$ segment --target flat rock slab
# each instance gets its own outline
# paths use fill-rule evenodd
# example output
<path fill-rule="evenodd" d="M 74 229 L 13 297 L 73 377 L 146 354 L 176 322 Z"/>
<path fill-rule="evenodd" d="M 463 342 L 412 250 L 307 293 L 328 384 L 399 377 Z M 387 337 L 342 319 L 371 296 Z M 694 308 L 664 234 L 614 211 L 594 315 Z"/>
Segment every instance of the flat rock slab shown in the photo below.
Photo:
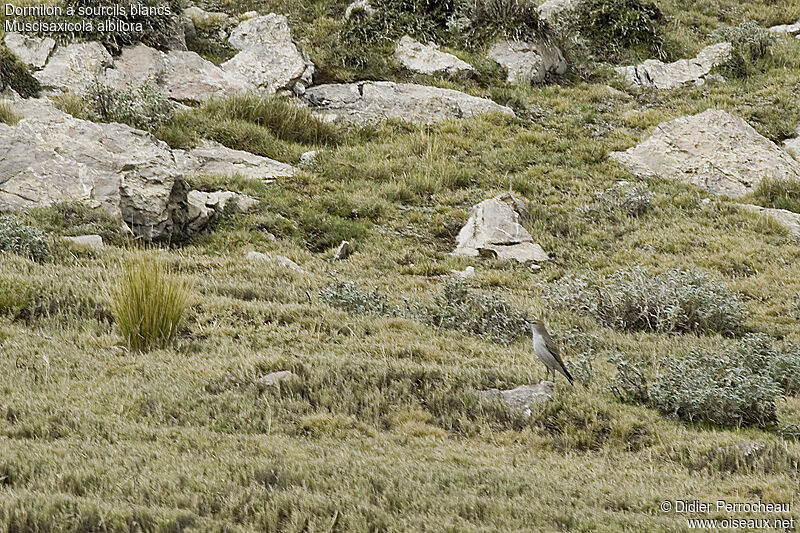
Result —
<path fill-rule="evenodd" d="M 198 146 L 188 151 L 180 150 L 174 150 L 178 166 L 186 175 L 219 175 L 230 176 L 237 174 L 250 179 L 271 180 L 276 178 L 293 176 L 297 171 L 293 166 L 244 151 L 231 149 L 213 141 L 205 140 Z"/>
<path fill-rule="evenodd" d="M 235 56 L 221 65 L 223 70 L 240 76 L 260 89 L 271 94 L 282 89 L 287 89 L 302 93 L 306 86 L 311 84 L 315 66 L 293 40 L 286 16 L 272 13 L 265 16 L 260 16 L 243 21 L 232 31 L 229 40 L 230 44 L 241 51 Z"/>
<path fill-rule="evenodd" d="M 101 208 L 122 219 L 137 236 L 147 239 L 179 239 L 184 236 L 186 223 L 187 186 L 168 146 L 148 133 L 118 123 L 100 124 L 78 119 L 60 111 L 41 100 L 16 101 L 13 110 L 24 118 L 15 126 L 0 125 L 0 211 L 45 207 L 60 202 L 78 202 L 93 208 Z"/>
<path fill-rule="evenodd" d="M 563 75 L 567 69 L 567 63 L 559 48 L 553 43 L 545 41 L 534 42 L 501 40 L 494 43 L 490 48 L 487 55 L 507 70 L 507 82 L 519 84 L 541 83 L 546 80 L 548 75 Z"/>
<path fill-rule="evenodd" d="M 327 120 L 341 120 L 362 123 L 390 119 L 406 121 L 414 123 L 430 123 L 450 119 L 461 119 L 489 113 L 498 113 L 514 117 L 513 111 L 488 99 L 473 96 L 454 90 L 413 84 L 378 81 L 366 81 L 356 83 L 319 85 L 308 89 L 305 95 L 306 99 L 314 109 L 315 114 Z"/>
<path fill-rule="evenodd" d="M 513 260 L 524 263 L 545 261 L 549 259 L 547 254 L 533 239 L 529 233 L 520 223 L 520 214 L 525 212 L 524 203 L 509 193 L 506 193 L 497 197 L 483 201 L 473 207 L 469 219 L 457 236 L 457 246 L 453 253 L 457 255 L 491 257 L 506 260 Z"/>
<path fill-rule="evenodd" d="M 730 43 L 719 43 L 705 48 L 694 59 L 682 59 L 672 63 L 666 64 L 658 60 L 646 60 L 641 65 L 617 67 L 615 70 L 624 77 L 628 84 L 635 87 L 654 87 L 660 89 L 674 89 L 689 85 L 702 85 L 712 69 L 730 58 L 732 47 Z"/>
<path fill-rule="evenodd" d="M 623 152 L 613 152 L 609 156 L 639 177 L 660 177 L 698 186 L 714 194 L 740 198 L 754 189 L 762 179 L 800 179 L 800 163 L 760 134 L 742 119 L 723 111 L 711 109 L 695 115 L 683 117 L 659 124 L 652 136 L 640 144 Z"/>
<path fill-rule="evenodd" d="M 791 24 L 781 25 L 774 26 L 769 28 L 769 31 L 775 34 L 780 35 L 794 35 L 800 37 L 800 20 L 795 23 Z"/>
<path fill-rule="evenodd" d="M 4 39 L 6 46 L 24 63 L 33 69 L 40 69 L 44 67 L 49 57 L 55 46 L 55 41 L 48 37 L 44 38 L 29 36 L 18 33 L 8 33 Z"/>
<path fill-rule="evenodd" d="M 484 391 L 480 391 L 480 396 L 485 399 L 491 399 L 498 398 L 505 404 L 509 411 L 517 413 L 527 417 L 531 416 L 532 408 L 536 405 L 541 405 L 547 403 L 552 399 L 554 390 L 554 383 L 550 381 L 545 381 L 535 385 L 525 385 L 509 390 L 489 389 Z"/>
<path fill-rule="evenodd" d="M 399 40 L 395 50 L 395 55 L 399 62 L 407 69 L 418 74 L 431 75 L 441 74 L 450 75 L 462 72 L 471 72 L 475 69 L 469 64 L 454 55 L 440 51 L 437 45 L 421 43 L 406 35 Z"/>
<path fill-rule="evenodd" d="M 149 83 L 157 87 L 170 99 L 186 103 L 199 103 L 212 98 L 253 91 L 255 86 L 236 73 L 227 72 L 193 52 L 174 50 L 163 52 L 142 44 L 126 48 L 114 62 L 114 68 L 104 71 L 104 83 L 120 90 Z"/>
<path fill-rule="evenodd" d="M 84 91 L 99 78 L 101 78 L 106 68 L 110 67 L 113 62 L 112 57 L 106 49 L 98 42 L 88 42 L 56 47 L 50 55 L 43 69 L 32 74 L 39 81 L 45 94 L 56 94 L 64 92 L 71 92 L 80 93 Z"/>
<path fill-rule="evenodd" d="M 756 214 L 766 216 L 772 219 L 779 225 L 786 229 L 793 237 L 800 238 L 800 214 L 795 213 L 784 209 L 766 208 L 760 206 L 747 204 L 740 204 L 741 208 Z"/>

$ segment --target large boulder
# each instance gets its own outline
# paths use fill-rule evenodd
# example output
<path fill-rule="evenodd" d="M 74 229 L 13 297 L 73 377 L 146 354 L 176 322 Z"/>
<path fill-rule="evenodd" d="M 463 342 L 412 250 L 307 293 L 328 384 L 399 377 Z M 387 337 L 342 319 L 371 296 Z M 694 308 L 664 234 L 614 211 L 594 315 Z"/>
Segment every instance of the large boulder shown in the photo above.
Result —
<path fill-rule="evenodd" d="M 255 87 L 236 73 L 227 72 L 193 52 L 173 50 L 165 52 L 141 44 L 124 49 L 114 63 L 114 68 L 105 71 L 104 80 L 107 85 L 120 89 L 149 83 L 159 88 L 172 100 L 187 103 L 198 103 L 211 98 L 252 91 Z"/>
<path fill-rule="evenodd" d="M 58 47 L 51 53 L 43 69 L 32 74 L 40 83 L 45 94 L 55 94 L 63 92 L 82 92 L 103 75 L 104 70 L 112 65 L 112 57 L 106 49 L 98 42 L 72 44 Z"/>
<path fill-rule="evenodd" d="M 18 33 L 7 33 L 3 41 L 10 50 L 24 63 L 33 69 L 40 69 L 44 67 L 49 57 L 55 46 L 55 42 L 52 38 L 46 37 L 45 38 L 29 36 Z"/>
<path fill-rule="evenodd" d="M 689 85 L 702 85 L 712 69 L 728 60 L 731 56 L 732 47 L 730 43 L 720 43 L 706 47 L 693 59 L 682 59 L 672 63 L 666 64 L 658 60 L 646 60 L 641 65 L 617 67 L 616 71 L 623 76 L 629 85 L 636 87 L 654 87 L 660 89 L 674 89 Z"/>
<path fill-rule="evenodd" d="M 541 83 L 546 80 L 548 75 L 563 75 L 567 69 L 566 61 L 560 50 L 554 43 L 544 40 L 538 42 L 499 40 L 492 45 L 488 51 L 488 56 L 507 70 L 507 82 L 519 84 Z"/>
<path fill-rule="evenodd" d="M 683 117 L 659 124 L 652 136 L 640 144 L 625 151 L 611 153 L 610 157 L 624 166 L 637 176 L 656 176 L 699 186 L 715 194 L 740 197 L 753 190 L 762 179 L 800 179 L 800 163 L 769 140 L 762 136 L 745 121 L 724 111 L 711 109 L 695 115 Z"/>
<path fill-rule="evenodd" d="M 280 177 L 287 177 L 295 174 L 296 169 L 290 165 L 244 151 L 231 149 L 212 141 L 205 140 L 198 146 L 188 151 L 174 150 L 176 161 L 180 170 L 187 175 L 223 175 L 230 176 L 237 174 L 247 178 L 265 180 L 270 180 Z"/>
<path fill-rule="evenodd" d="M 428 75 L 441 74 L 449 75 L 464 72 L 475 71 L 472 66 L 454 55 L 440 51 L 437 45 L 431 44 L 423 44 L 406 35 L 399 40 L 395 50 L 395 55 L 399 62 L 407 69 L 415 73 Z"/>
<path fill-rule="evenodd" d="M 520 223 L 520 216 L 526 212 L 523 202 L 508 192 L 494 198 L 485 200 L 473 206 L 470 217 L 457 236 L 457 246 L 453 254 L 473 257 L 478 256 L 515 260 L 522 263 L 529 263 L 549 260 L 547 253 L 533 239 L 529 233 Z"/>
<path fill-rule="evenodd" d="M 78 119 L 60 111 L 40 100 L 21 100 L 15 103 L 14 111 L 24 118 L 15 126 L 0 124 L 0 183 L 0 211 L 5 211 L 47 206 L 59 202 L 79 202 L 94 208 L 101 208 L 121 218 L 137 236 L 147 239 L 179 239 L 184 236 L 186 221 L 187 186 L 168 146 L 148 133 L 120 124 L 100 124 Z"/>
<path fill-rule="evenodd" d="M 312 106 L 316 115 L 328 120 L 343 120 L 355 122 L 374 122 L 386 119 L 402 120 L 415 123 L 431 123 L 448 119 L 469 118 L 480 114 L 497 113 L 514 116 L 513 111 L 488 99 L 472 96 L 455 90 L 412 84 L 377 81 L 366 81 L 357 83 L 320 85 L 308 89 L 304 97 Z"/>
<path fill-rule="evenodd" d="M 287 18 L 273 13 L 268 15 L 256 17 L 243 21 L 230 33 L 229 44 L 242 51 L 221 65 L 224 70 L 241 76 L 257 87 L 269 93 L 284 89 L 302 93 L 306 86 L 311 84 L 315 66 L 293 41 Z"/>

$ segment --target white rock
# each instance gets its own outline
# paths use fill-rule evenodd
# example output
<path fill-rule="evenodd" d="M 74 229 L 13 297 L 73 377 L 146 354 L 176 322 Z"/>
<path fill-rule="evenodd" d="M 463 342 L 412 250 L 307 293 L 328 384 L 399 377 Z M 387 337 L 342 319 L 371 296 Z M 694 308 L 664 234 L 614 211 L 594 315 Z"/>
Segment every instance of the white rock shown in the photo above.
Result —
<path fill-rule="evenodd" d="M 43 69 L 32 74 L 40 83 L 44 92 L 48 94 L 63 92 L 81 93 L 102 76 L 106 68 L 112 65 L 112 57 L 104 47 L 98 42 L 88 42 L 56 47 L 49 57 Z"/>
<path fill-rule="evenodd" d="M 297 378 L 297 375 L 289 371 L 279 371 L 277 372 L 273 372 L 259 378 L 259 383 L 268 389 L 272 389 L 279 390 L 282 384 Z"/>
<path fill-rule="evenodd" d="M 454 74 L 467 71 L 475 71 L 472 66 L 454 55 L 440 51 L 437 45 L 431 44 L 425 45 L 406 35 L 401 38 L 396 47 L 395 54 L 400 63 L 407 69 L 413 72 L 426 75 L 443 74 Z"/>
<path fill-rule="evenodd" d="M 213 141 L 205 140 L 198 146 L 189 151 L 175 150 L 176 161 L 181 171 L 188 175 L 219 175 L 230 176 L 237 174 L 250 179 L 270 180 L 280 177 L 291 177 L 298 171 L 290 165 L 244 151 L 231 149 Z"/>
<path fill-rule="evenodd" d="M 229 40 L 230 44 L 241 51 L 235 56 L 221 65 L 225 71 L 235 73 L 266 92 L 273 93 L 281 89 L 294 90 L 296 85 L 301 85 L 300 92 L 311 83 L 315 66 L 293 41 L 287 17 L 272 13 L 265 16 L 260 16 L 243 21 L 232 31 Z"/>
<path fill-rule="evenodd" d="M 318 156 L 320 152 L 319 150 L 312 150 L 303 153 L 300 158 L 299 165 L 302 167 L 309 167 L 314 165 Z"/>
<path fill-rule="evenodd" d="M 237 93 L 244 93 L 254 90 L 254 86 L 238 74 L 225 71 L 193 52 L 173 50 L 166 53 L 141 44 L 124 49 L 114 63 L 114 68 L 106 71 L 104 80 L 107 85 L 120 89 L 149 83 L 161 89 L 170 99 L 186 103 L 198 103 L 214 97 L 222 97 Z"/>
<path fill-rule="evenodd" d="M 540 4 L 538 8 L 539 16 L 543 19 L 548 20 L 564 11 L 575 9 L 580 4 L 581 0 L 546 0 Z"/>
<path fill-rule="evenodd" d="M 500 40 L 494 43 L 490 48 L 487 55 L 507 70 L 507 82 L 519 84 L 538 83 L 545 81 L 547 75 L 563 75 L 567 69 L 566 61 L 560 50 L 555 44 L 546 41 L 534 42 Z"/>
<path fill-rule="evenodd" d="M 535 405 L 546 403 L 552 399 L 554 390 L 554 383 L 550 381 L 544 381 L 536 385 L 525 385 L 509 390 L 490 389 L 484 391 L 480 391 L 480 395 L 486 399 L 499 398 L 506 406 L 511 411 L 527 417 L 531 415 L 532 409 Z"/>
<path fill-rule="evenodd" d="M 475 274 L 475 270 L 473 266 L 467 266 L 463 271 L 457 270 L 452 270 L 450 271 L 453 276 L 459 279 L 464 280 L 470 279 L 474 278 Z"/>
<path fill-rule="evenodd" d="M 721 43 L 705 47 L 694 59 L 683 59 L 667 64 L 657 60 L 646 60 L 641 65 L 617 67 L 615 71 L 624 76 L 630 86 L 641 87 L 655 87 L 659 89 L 670 89 L 679 88 L 690 84 L 702 85 L 707 78 L 712 68 L 725 62 L 730 58 L 732 47 L 730 43 Z"/>
<path fill-rule="evenodd" d="M 369 0 L 356 0 L 347 6 L 345 13 L 345 19 L 350 19 L 354 12 L 361 10 L 369 17 L 375 13 L 375 9 L 371 6 Z"/>
<path fill-rule="evenodd" d="M 797 136 L 793 138 L 784 141 L 784 146 L 787 152 L 800 161 L 800 127 L 798 127 L 797 132 Z"/>
<path fill-rule="evenodd" d="M 137 236 L 147 239 L 167 239 L 178 240 L 185 235 L 187 186 L 168 146 L 148 133 L 118 123 L 100 124 L 78 119 L 60 111 L 41 100 L 28 99 L 16 102 L 13 110 L 24 118 L 15 126 L 0 125 L 0 211 L 45 207 L 60 202 L 78 202 L 93 208 L 101 208 L 121 218 Z"/>
<path fill-rule="evenodd" d="M 485 200 L 473 206 L 470 217 L 457 236 L 457 246 L 453 253 L 457 255 L 491 257 L 507 260 L 511 259 L 523 263 L 546 261 L 550 258 L 539 245 L 534 243 L 533 239 L 526 229 L 520 224 L 520 213 L 524 213 L 524 204 L 508 192 L 497 197 Z"/>
<path fill-rule="evenodd" d="M 55 41 L 48 37 L 44 38 L 28 36 L 18 33 L 7 33 L 4 39 L 6 46 L 25 64 L 34 69 L 40 69 L 44 67 L 51 53 L 55 46 Z"/>
<path fill-rule="evenodd" d="M 795 213 L 784 209 L 766 208 L 759 206 L 747 204 L 739 204 L 741 208 L 756 214 L 768 217 L 775 221 L 779 225 L 787 229 L 792 236 L 800 239 L 800 214 Z"/>
<path fill-rule="evenodd" d="M 363 123 L 389 119 L 400 120 L 416 123 L 430 123 L 449 119 L 468 118 L 487 113 L 499 113 L 514 117 L 513 111 L 488 99 L 472 96 L 458 91 L 413 84 L 376 81 L 368 81 L 359 83 L 320 85 L 308 88 L 304 98 L 313 106 L 316 115 L 328 120 L 342 120 Z"/>
<path fill-rule="evenodd" d="M 188 215 L 190 231 L 196 232 L 206 228 L 215 220 L 226 211 L 231 211 L 241 213 L 247 212 L 258 204 L 257 200 L 249 196 L 228 191 L 203 192 L 199 191 L 189 191 L 188 196 Z"/>
<path fill-rule="evenodd" d="M 235 23 L 235 19 L 226 13 L 220 12 L 208 12 L 196 6 L 192 6 L 183 10 L 183 15 L 189 18 L 193 23 L 196 28 L 200 28 L 207 29 L 214 25 L 231 25 Z"/>
<path fill-rule="evenodd" d="M 104 247 L 104 243 L 100 235 L 83 235 L 81 236 L 73 236 L 65 237 L 65 239 L 76 245 L 86 247 L 93 249 L 101 249 Z"/>
<path fill-rule="evenodd" d="M 247 259 L 253 262 L 266 262 L 273 263 L 292 271 L 300 272 L 304 272 L 302 268 L 293 261 L 285 256 L 279 255 L 272 257 L 266 254 L 259 252 L 252 251 L 247 253 Z"/>
<path fill-rule="evenodd" d="M 800 39 L 800 20 L 795 23 L 783 25 L 774 26 L 768 29 L 769 31 L 775 34 L 782 35 L 796 35 Z"/>
<path fill-rule="evenodd" d="M 800 179 L 800 163 L 769 140 L 759 134 L 745 121 L 724 111 L 711 109 L 695 115 L 683 117 L 659 124 L 652 136 L 640 144 L 625 151 L 610 154 L 611 158 L 624 166 L 635 175 L 642 177 L 655 176 L 695 185 L 707 190 L 714 194 L 741 197 L 754 189 L 762 179 Z"/>

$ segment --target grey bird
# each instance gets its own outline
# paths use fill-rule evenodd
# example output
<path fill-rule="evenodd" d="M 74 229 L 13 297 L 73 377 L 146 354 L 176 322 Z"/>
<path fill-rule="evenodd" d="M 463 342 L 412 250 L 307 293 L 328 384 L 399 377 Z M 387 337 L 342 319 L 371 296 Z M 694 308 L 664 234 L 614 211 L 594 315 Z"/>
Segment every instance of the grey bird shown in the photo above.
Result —
<path fill-rule="evenodd" d="M 556 370 L 567 378 L 571 385 L 573 384 L 573 379 L 566 368 L 562 360 L 558 349 L 546 329 L 544 323 L 540 320 L 535 320 L 531 322 L 531 327 L 534 352 L 541 362 L 546 366 L 548 378 L 551 371 L 555 374 Z"/>

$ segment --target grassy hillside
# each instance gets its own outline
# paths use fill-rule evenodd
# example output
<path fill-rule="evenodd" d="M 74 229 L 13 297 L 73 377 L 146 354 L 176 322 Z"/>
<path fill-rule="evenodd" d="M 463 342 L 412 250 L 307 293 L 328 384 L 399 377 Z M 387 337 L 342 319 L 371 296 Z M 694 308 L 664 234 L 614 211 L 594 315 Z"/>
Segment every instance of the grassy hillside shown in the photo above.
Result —
<path fill-rule="evenodd" d="M 380 77 L 456 88 L 512 106 L 519 118 L 487 117 L 423 127 L 394 123 L 338 130 L 323 142 L 278 132 L 280 154 L 293 163 L 305 149 L 323 149 L 312 169 L 270 185 L 239 178 L 195 178 L 196 188 L 242 191 L 262 201 L 255 213 L 225 217 L 214 230 L 171 248 L 146 247 L 119 234 L 112 221 L 69 205 L 17 215 L 20 220 L 55 235 L 101 233 L 113 244 L 100 251 L 75 250 L 53 243 L 50 258 L 39 262 L 11 252 L 0 252 L 0 432 L 0 531 L 687 531 L 685 516 L 660 511 L 662 500 L 792 502 L 800 480 L 800 399 L 789 392 L 777 401 L 777 420 L 758 428 L 684 421 L 615 393 L 617 357 L 653 376 L 697 351 L 718 355 L 751 333 L 765 334 L 779 351 L 800 342 L 796 295 L 800 292 L 800 244 L 771 221 L 743 212 L 724 199 L 702 204 L 708 194 L 697 188 L 660 180 L 645 181 L 652 207 L 636 217 L 597 198 L 617 181 L 634 179 L 606 156 L 640 142 L 661 121 L 715 107 L 739 115 L 776 143 L 792 135 L 800 121 L 800 39 L 782 38 L 744 76 L 673 91 L 628 91 L 601 65 L 584 66 L 543 87 L 507 86 L 501 73 L 486 65 L 478 79 L 450 80 L 410 76 L 400 70 L 379 42 L 361 67 L 343 61 L 337 40 L 346 2 L 222 1 L 201 2 L 208 10 L 285 12 L 322 72 L 333 81 Z M 739 295 L 744 305 L 740 327 L 732 334 L 617 330 L 592 317 L 555 306 L 547 295 L 569 276 L 604 275 L 641 266 L 653 275 L 673 268 L 694 270 Z M 468 332 L 434 328 L 413 313 L 354 313 L 328 303 L 319 294 L 336 281 L 357 283 L 353 297 L 369 303 L 384 294 L 387 305 L 410 310 L 415 304 L 444 307 L 440 295 L 451 271 L 470 265 L 478 271 L 468 290 L 506 300 L 513 309 L 544 319 L 572 368 L 582 367 L 583 382 L 573 387 L 557 379 L 554 400 L 525 419 L 477 398 L 473 390 L 538 383 L 545 375 L 525 336 L 507 345 Z M 164 263 L 191 285 L 191 306 L 174 347 L 138 353 L 126 349 L 106 295 L 134 248 Z M 529 202 L 528 230 L 553 259 L 536 271 L 511 263 L 453 257 L 454 239 L 474 203 L 508 190 Z M 752 20 L 765 27 L 800 19 L 800 4 L 793 1 L 656 1 L 665 15 L 664 44 L 672 59 L 694 55 L 718 27 Z M 245 259 L 249 250 L 288 256 L 302 267 L 303 273 Z M 275 392 L 258 381 L 263 375 L 289 369 L 299 377 Z M 357 249 L 348 260 L 331 262 L 332 251 L 345 238 Z M 753 459 L 735 445 L 744 442 L 765 445 Z M 187 129 L 204 124 L 202 109 L 179 124 Z M 620 61 L 644 60 L 641 50 L 624 50 Z M 480 50 L 449 49 L 468 59 L 480 56 Z"/>

